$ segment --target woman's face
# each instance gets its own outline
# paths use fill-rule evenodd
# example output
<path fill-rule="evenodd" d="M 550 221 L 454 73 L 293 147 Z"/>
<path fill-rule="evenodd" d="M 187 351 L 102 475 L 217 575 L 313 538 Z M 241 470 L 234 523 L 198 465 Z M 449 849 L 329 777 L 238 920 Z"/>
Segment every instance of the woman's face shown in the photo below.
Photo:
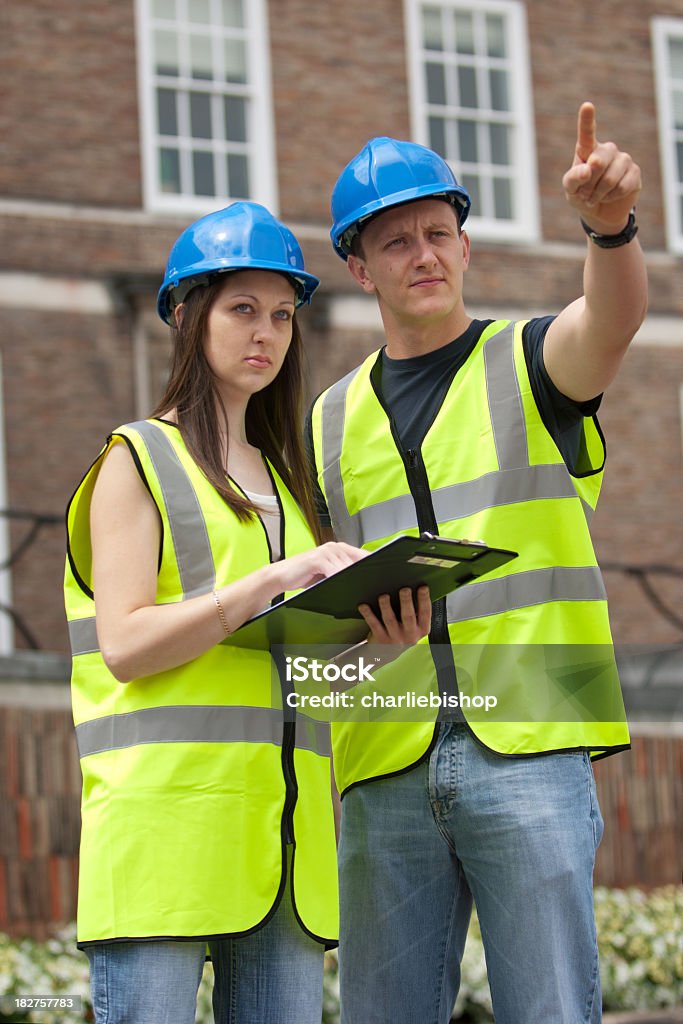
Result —
<path fill-rule="evenodd" d="M 292 320 L 295 308 L 295 291 L 287 278 L 279 273 L 256 269 L 229 273 L 208 314 L 204 348 L 205 356 L 216 378 L 221 394 L 228 398 L 247 398 L 269 385 L 280 371 L 292 338 Z"/>

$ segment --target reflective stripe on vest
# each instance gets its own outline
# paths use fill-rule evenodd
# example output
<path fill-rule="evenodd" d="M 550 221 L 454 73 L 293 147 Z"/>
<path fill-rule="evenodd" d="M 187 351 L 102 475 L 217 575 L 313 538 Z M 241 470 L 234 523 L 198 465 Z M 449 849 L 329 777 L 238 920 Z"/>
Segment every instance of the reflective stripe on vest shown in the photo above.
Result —
<path fill-rule="evenodd" d="M 432 501 L 437 522 L 443 522 L 453 518 L 454 509 L 458 509 L 458 518 L 469 516 L 499 504 L 508 504 L 537 499 L 576 498 L 576 491 L 564 467 L 550 464 L 514 468 L 502 474 L 490 474 L 473 480 L 432 490 Z M 365 508 L 350 516 L 345 505 L 342 513 L 336 491 L 328 505 L 335 525 L 338 538 L 357 545 L 373 543 L 389 534 L 405 532 L 415 528 L 415 506 L 411 494 L 401 495 Z M 586 503 L 582 503 L 588 521 L 592 512 Z"/>
<path fill-rule="evenodd" d="M 556 601 L 606 601 L 606 593 L 601 573 L 597 567 L 587 566 L 583 567 L 556 567 L 532 570 L 514 574 L 498 579 L 474 581 L 447 596 L 447 619 L 450 624 L 480 617 L 499 614 L 509 610 Z"/>
<path fill-rule="evenodd" d="M 488 405 L 500 471 L 529 466 L 529 452 L 526 425 L 514 361 L 513 340 L 514 325 L 510 324 L 497 334 L 487 340 L 483 350 L 485 367 Z"/>
<path fill-rule="evenodd" d="M 138 421 L 130 425 L 143 439 L 163 491 L 167 507 L 174 509 L 174 515 L 170 520 L 173 541 L 183 593 L 183 600 L 207 593 L 214 589 L 216 582 L 216 571 L 204 517 L 195 490 L 170 441 L 159 427 L 148 421 Z M 177 525 L 182 522 L 182 529 Z"/>
<path fill-rule="evenodd" d="M 112 715 L 82 723 L 75 728 L 79 754 L 81 758 L 106 751 L 150 743 L 269 743 L 281 747 L 283 735 L 283 712 L 277 709 L 262 707 L 210 706 L 183 706 L 148 708 L 118 715 Z M 327 757 L 330 752 L 329 727 L 324 723 L 297 720 L 297 747 Z"/>
<path fill-rule="evenodd" d="M 328 500 L 328 508 L 332 513 L 332 503 L 335 507 L 335 520 L 351 522 L 345 503 L 343 483 L 340 471 L 340 459 L 344 428 L 346 397 L 349 385 L 359 371 L 359 367 L 352 371 L 329 389 L 324 398 L 323 407 L 323 421 L 324 425 L 322 442 L 323 450 L 323 473 L 325 493 L 330 496 Z M 347 542 L 357 544 L 361 543 L 354 539 Z M 356 535 L 362 537 L 362 531 Z"/>
<path fill-rule="evenodd" d="M 96 628 L 96 619 L 94 615 L 86 618 L 72 620 L 68 622 L 68 628 L 72 657 L 98 652 L 100 651 Z"/>

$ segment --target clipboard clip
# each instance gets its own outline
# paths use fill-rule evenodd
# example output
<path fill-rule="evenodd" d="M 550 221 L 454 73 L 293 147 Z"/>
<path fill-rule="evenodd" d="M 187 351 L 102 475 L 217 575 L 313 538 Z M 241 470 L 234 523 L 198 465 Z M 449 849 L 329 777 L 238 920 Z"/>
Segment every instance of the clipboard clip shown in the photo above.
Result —
<path fill-rule="evenodd" d="M 443 539 L 437 534 L 433 534 L 427 531 L 420 532 L 420 540 L 427 542 Z M 459 543 L 463 544 L 480 545 L 486 546 L 486 542 L 482 540 L 470 540 L 463 538 L 459 538 Z"/>

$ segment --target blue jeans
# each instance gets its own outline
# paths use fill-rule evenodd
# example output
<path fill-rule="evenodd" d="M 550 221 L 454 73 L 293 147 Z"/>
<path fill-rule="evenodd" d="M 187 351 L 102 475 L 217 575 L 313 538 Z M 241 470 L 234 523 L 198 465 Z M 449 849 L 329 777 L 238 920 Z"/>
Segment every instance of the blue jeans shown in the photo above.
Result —
<path fill-rule="evenodd" d="M 246 937 L 209 942 L 215 977 L 213 1007 L 215 1024 L 320 1024 L 322 1013 L 323 981 L 323 947 L 305 934 L 294 918 L 290 896 L 287 890 L 274 917 L 261 929 Z M 96 1024 L 194 1024 L 197 992 L 202 973 L 207 943 L 191 941 L 110 942 L 87 948 L 91 972 L 91 986 Z"/>
<path fill-rule="evenodd" d="M 460 983 L 460 966 L 474 897 L 481 927 L 496 1024 L 595 1024 L 601 1020 L 601 997 L 592 892 L 593 859 L 604 830 L 588 754 L 571 752 L 537 757 L 503 758 L 477 745 L 464 724 L 445 724 L 430 758 L 408 773 L 355 787 L 343 798 L 340 852 L 341 913 L 340 976 L 343 1024 L 444 1024 L 449 1020 Z"/>

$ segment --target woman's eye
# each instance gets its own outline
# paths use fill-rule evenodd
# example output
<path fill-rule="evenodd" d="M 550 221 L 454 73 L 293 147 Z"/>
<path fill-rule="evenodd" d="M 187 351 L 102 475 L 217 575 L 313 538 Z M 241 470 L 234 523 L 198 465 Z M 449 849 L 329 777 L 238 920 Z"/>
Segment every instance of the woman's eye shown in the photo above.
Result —
<path fill-rule="evenodd" d="M 275 318 L 280 320 L 286 322 L 290 321 L 292 317 L 292 313 L 288 310 L 283 309 L 276 312 L 275 314 Z"/>
<path fill-rule="evenodd" d="M 234 307 L 235 311 L 240 312 L 249 312 L 252 310 L 252 306 L 248 303 L 244 302 L 243 303 L 239 303 Z"/>

